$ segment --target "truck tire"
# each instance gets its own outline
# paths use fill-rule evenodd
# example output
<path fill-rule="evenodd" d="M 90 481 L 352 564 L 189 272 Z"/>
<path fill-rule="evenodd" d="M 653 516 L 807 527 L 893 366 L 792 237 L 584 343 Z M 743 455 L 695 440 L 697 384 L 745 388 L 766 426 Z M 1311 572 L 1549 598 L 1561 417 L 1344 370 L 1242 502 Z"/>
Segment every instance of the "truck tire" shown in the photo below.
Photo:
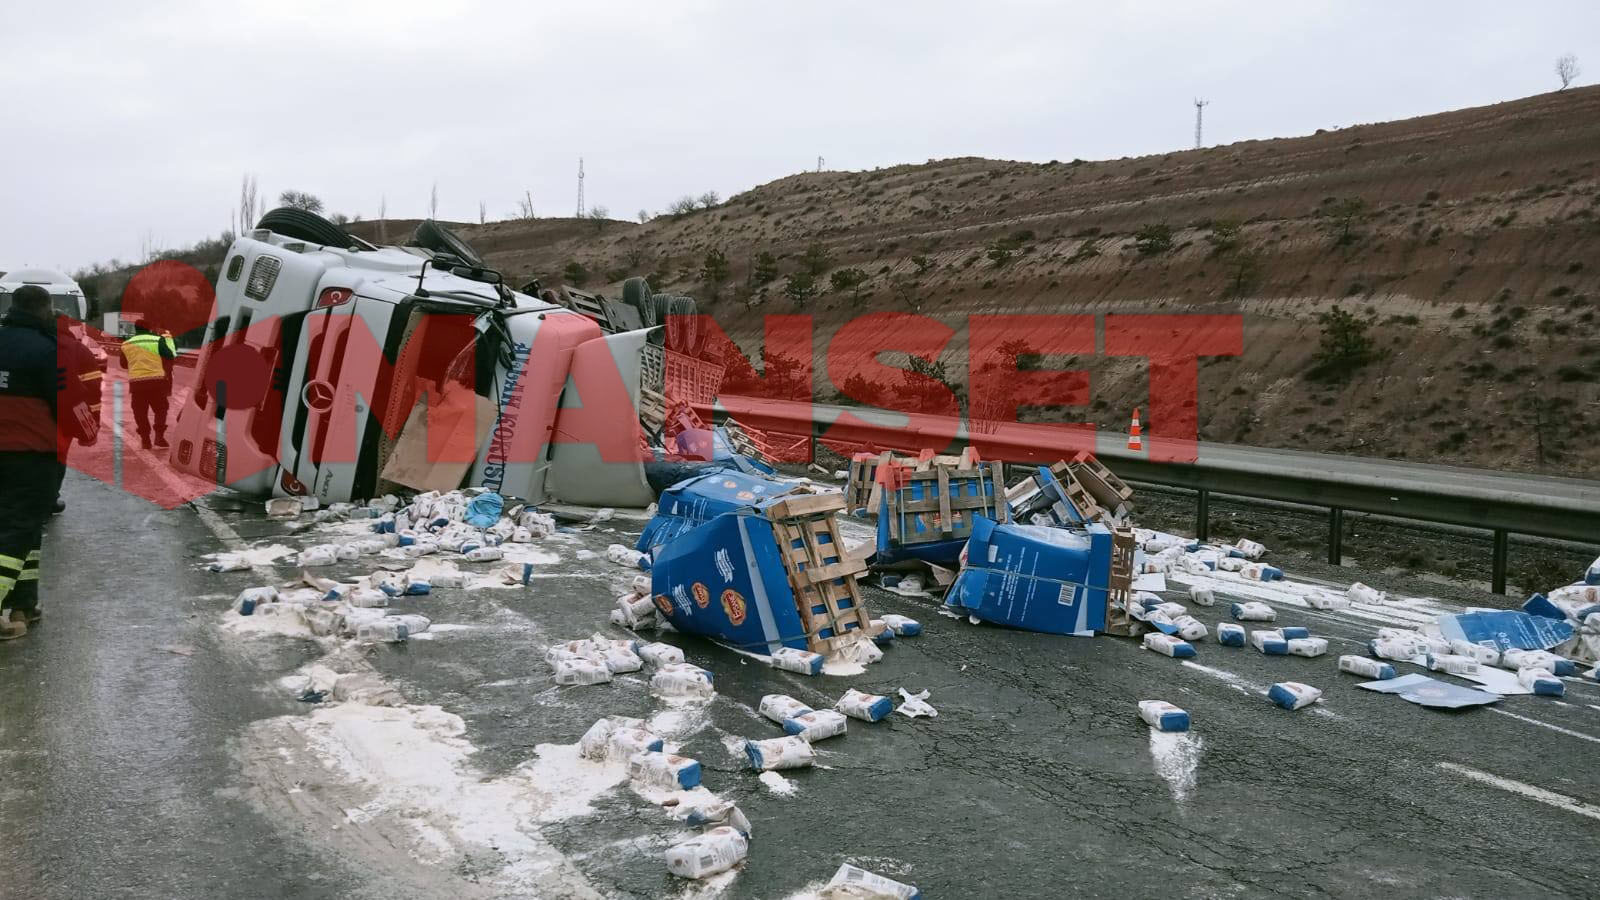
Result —
<path fill-rule="evenodd" d="M 414 231 L 411 241 L 411 245 L 441 253 L 453 255 L 472 266 L 483 267 L 484 263 L 480 255 L 468 244 L 452 231 L 434 220 L 429 219 L 420 223 Z"/>
<path fill-rule="evenodd" d="M 356 242 L 338 226 L 317 214 L 291 207 L 283 207 L 266 212 L 258 222 L 256 228 L 269 230 L 284 236 L 324 246 L 348 248 Z"/>
<path fill-rule="evenodd" d="M 636 276 L 625 280 L 622 286 L 622 302 L 638 310 L 642 325 L 648 328 L 659 324 L 655 314 L 656 309 L 650 286 L 645 278 Z"/>
<path fill-rule="evenodd" d="M 698 354 L 700 333 L 699 322 L 695 317 L 697 307 L 694 299 L 686 296 L 673 296 L 671 300 L 670 313 L 673 318 L 676 335 L 682 343 L 682 352 L 692 356 Z"/>

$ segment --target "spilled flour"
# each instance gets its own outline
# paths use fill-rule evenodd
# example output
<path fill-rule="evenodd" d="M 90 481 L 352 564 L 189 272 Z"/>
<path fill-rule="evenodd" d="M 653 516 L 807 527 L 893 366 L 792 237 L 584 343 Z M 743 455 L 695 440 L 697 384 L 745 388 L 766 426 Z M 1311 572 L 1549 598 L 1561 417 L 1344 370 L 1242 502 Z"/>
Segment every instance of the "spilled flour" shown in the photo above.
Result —
<path fill-rule="evenodd" d="M 1197 782 L 1197 772 L 1203 745 L 1201 738 L 1189 732 L 1165 732 L 1152 728 L 1150 732 L 1150 751 L 1155 770 L 1168 784 L 1175 801 L 1180 804 L 1186 801 L 1195 789 Z"/>
<path fill-rule="evenodd" d="M 798 788 L 796 784 L 776 771 L 768 771 L 761 774 L 759 779 L 763 786 L 773 793 L 780 796 L 792 796 L 797 792 Z"/>

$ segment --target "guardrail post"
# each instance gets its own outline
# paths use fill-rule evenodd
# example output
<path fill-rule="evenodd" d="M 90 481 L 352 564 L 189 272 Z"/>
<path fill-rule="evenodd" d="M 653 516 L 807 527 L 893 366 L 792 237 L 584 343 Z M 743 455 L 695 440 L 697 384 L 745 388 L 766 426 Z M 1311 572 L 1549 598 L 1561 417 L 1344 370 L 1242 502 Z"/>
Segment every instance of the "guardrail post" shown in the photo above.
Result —
<path fill-rule="evenodd" d="M 1205 489 L 1199 489 L 1197 493 L 1196 506 L 1196 539 L 1203 542 L 1209 540 L 1209 491 Z"/>
<path fill-rule="evenodd" d="M 1491 590 L 1497 594 L 1504 594 L 1506 590 L 1506 584 L 1508 557 L 1508 531 L 1501 529 L 1496 529 L 1493 533 L 1493 554 Z"/>
<path fill-rule="evenodd" d="M 1328 558 L 1330 564 L 1337 566 L 1342 564 L 1343 509 L 1338 507 L 1331 507 L 1329 513 Z"/>

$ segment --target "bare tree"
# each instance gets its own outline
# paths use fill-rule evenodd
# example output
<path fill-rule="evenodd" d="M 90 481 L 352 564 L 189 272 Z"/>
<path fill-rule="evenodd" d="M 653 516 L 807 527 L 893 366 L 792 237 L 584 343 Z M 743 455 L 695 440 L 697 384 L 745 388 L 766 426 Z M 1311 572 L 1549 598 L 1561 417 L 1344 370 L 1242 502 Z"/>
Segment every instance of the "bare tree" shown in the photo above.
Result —
<path fill-rule="evenodd" d="M 648 210 L 644 209 L 640 209 L 637 214 L 638 221 L 642 224 L 647 222 L 650 217 Z"/>
<path fill-rule="evenodd" d="M 315 196 L 307 192 L 289 189 L 282 191 L 279 197 L 279 201 L 282 206 L 298 209 L 313 213 L 321 213 L 324 208 L 323 202 Z"/>
<path fill-rule="evenodd" d="M 257 181 L 255 175 L 245 174 L 242 180 L 238 210 L 238 219 L 236 233 L 243 234 L 254 228 L 259 212 L 259 203 Z"/>
<path fill-rule="evenodd" d="M 518 214 L 521 219 L 526 220 L 531 220 L 535 218 L 535 212 L 532 198 L 531 191 L 525 190 L 524 197 L 518 200 Z"/>
<path fill-rule="evenodd" d="M 380 197 L 380 207 L 378 212 L 379 232 L 380 243 L 388 243 L 387 224 L 387 214 L 386 195 Z"/>
<path fill-rule="evenodd" d="M 479 217 L 480 225 L 486 224 L 487 209 L 485 201 L 480 200 L 479 209 Z"/>
<path fill-rule="evenodd" d="M 1581 73 L 1577 58 L 1574 54 L 1568 53 L 1559 57 L 1556 61 L 1554 69 L 1561 83 L 1561 89 L 1565 90 Z"/>
<path fill-rule="evenodd" d="M 719 194 L 714 191 L 707 191 L 698 197 L 698 202 L 701 207 L 708 209 L 715 207 L 721 202 Z"/>
<path fill-rule="evenodd" d="M 430 196 L 429 213 L 429 219 L 437 219 L 437 206 L 438 202 L 437 183 L 435 182 L 432 187 Z"/>

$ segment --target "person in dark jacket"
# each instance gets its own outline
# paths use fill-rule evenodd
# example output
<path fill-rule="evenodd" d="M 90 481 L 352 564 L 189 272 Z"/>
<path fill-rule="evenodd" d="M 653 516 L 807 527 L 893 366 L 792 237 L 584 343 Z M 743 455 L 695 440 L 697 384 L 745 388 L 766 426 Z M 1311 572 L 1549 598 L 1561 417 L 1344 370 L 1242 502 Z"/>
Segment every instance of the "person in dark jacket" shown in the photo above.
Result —
<path fill-rule="evenodd" d="M 99 404 L 81 370 L 88 354 L 61 353 L 50 297 L 45 289 L 30 284 L 15 291 L 11 309 L 0 322 L 0 641 L 24 636 L 29 624 L 39 623 L 39 584 L 43 525 L 53 510 L 62 461 L 58 456 L 61 434 L 87 445 L 97 439 L 99 420 L 91 408 Z"/>

